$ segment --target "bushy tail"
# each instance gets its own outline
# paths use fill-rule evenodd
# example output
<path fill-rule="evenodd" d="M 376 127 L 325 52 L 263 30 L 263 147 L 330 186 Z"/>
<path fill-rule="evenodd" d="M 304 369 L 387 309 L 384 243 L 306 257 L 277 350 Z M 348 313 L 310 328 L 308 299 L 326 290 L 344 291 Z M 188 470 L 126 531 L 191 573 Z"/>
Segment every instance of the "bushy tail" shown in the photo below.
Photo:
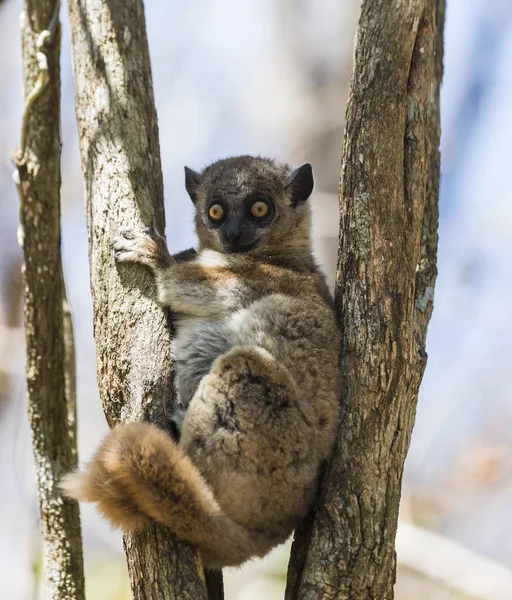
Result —
<path fill-rule="evenodd" d="M 98 508 L 113 525 L 129 532 L 143 528 L 149 517 L 170 528 L 177 536 L 197 545 L 201 552 L 205 566 L 212 568 L 240 564 L 256 552 L 249 532 L 227 516 L 218 504 L 210 488 L 188 456 L 179 448 L 167 434 L 153 425 L 142 423 L 119 425 L 105 439 L 85 471 L 68 474 L 63 479 L 61 486 L 66 495 L 78 500 L 98 503 Z"/>

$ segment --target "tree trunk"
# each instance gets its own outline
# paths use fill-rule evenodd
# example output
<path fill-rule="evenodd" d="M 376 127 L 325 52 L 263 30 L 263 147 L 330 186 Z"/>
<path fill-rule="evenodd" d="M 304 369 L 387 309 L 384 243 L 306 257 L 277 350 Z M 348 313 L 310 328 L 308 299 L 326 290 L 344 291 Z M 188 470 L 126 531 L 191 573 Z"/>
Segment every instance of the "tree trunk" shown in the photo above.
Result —
<path fill-rule="evenodd" d="M 142 0 L 69 0 L 74 62 L 76 104 L 89 234 L 89 248 L 99 391 L 106 417 L 110 426 L 120 421 L 147 419 L 163 427 L 168 423 L 173 391 L 173 362 L 169 324 L 165 314 L 155 301 L 154 283 L 150 273 L 139 266 L 129 265 L 116 266 L 110 246 L 111 238 L 125 228 L 140 229 L 152 222 L 160 233 L 164 231 L 163 189 L 156 115 Z M 138 600 L 202 599 L 207 597 L 204 574 L 196 549 L 187 544 L 176 541 L 168 529 L 155 524 L 144 533 L 126 536 L 124 541 L 133 596 Z"/>
<path fill-rule="evenodd" d="M 425 338 L 432 307 L 436 268 L 440 131 L 439 90 L 442 74 L 442 40 L 445 0 L 398 0 L 393 3 L 383 0 L 364 0 L 358 31 L 354 67 L 348 104 L 340 195 L 340 238 L 336 290 L 336 305 L 343 337 L 341 366 L 343 375 L 342 416 L 337 444 L 326 471 L 317 508 L 296 533 L 288 574 L 286 599 L 392 599 L 396 571 L 395 542 L 403 467 L 413 427 L 419 386 L 426 363 Z"/>
<path fill-rule="evenodd" d="M 64 294 L 60 244 L 60 79 L 59 56 L 60 49 L 59 2 L 55 0 L 26 1 L 21 21 L 23 56 L 25 107 L 22 124 L 21 147 L 15 157 L 17 169 L 15 173 L 20 199 L 21 241 L 24 253 L 24 312 L 26 347 L 26 371 L 29 415 L 33 438 L 33 446 L 42 530 L 47 597 L 56 600 L 84 600 L 84 591 L 82 549 L 78 503 L 63 497 L 58 487 L 60 476 L 76 467 L 76 436 L 70 429 L 74 407 L 68 384 L 74 376 L 72 358 L 65 344 L 63 304 Z"/>

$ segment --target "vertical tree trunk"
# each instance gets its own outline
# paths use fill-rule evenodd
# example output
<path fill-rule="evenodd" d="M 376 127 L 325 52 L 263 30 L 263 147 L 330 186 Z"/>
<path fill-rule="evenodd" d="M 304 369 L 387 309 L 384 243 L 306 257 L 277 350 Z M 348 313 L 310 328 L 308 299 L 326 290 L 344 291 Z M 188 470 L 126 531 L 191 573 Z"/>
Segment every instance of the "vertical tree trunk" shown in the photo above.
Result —
<path fill-rule="evenodd" d="M 166 316 L 156 303 L 154 284 L 150 274 L 139 266 L 127 265 L 115 266 L 110 239 L 124 228 L 142 228 L 152 222 L 160 232 L 164 232 L 163 188 L 157 123 L 142 0 L 69 0 L 74 62 L 76 108 L 80 140 L 82 167 L 85 179 L 90 261 L 99 390 L 106 418 L 111 426 L 118 422 L 144 418 L 165 426 L 171 409 L 173 366 L 170 331 Z M 168 529 L 155 525 L 142 534 L 125 536 L 125 547 L 133 596 L 139 600 L 199 600 L 207 597 L 203 569 L 196 550 L 185 543 L 177 543 Z"/>
<path fill-rule="evenodd" d="M 15 173 L 20 197 L 21 240 L 24 253 L 24 313 L 26 344 L 26 370 L 29 416 L 33 438 L 33 448 L 41 517 L 47 597 L 56 600 L 84 600 L 84 586 L 81 536 L 78 503 L 62 497 L 58 485 L 61 475 L 76 467 L 76 434 L 71 436 L 68 421 L 73 412 L 73 402 L 68 392 L 65 362 L 72 359 L 65 345 L 63 305 L 63 282 L 60 246 L 60 70 L 59 66 L 60 32 L 57 0 L 26 1 L 21 22 L 22 31 L 25 107 L 22 126 L 21 147 L 15 158 L 17 169 Z M 68 374 L 73 377 L 71 362 Z"/>
<path fill-rule="evenodd" d="M 288 573 L 287 599 L 392 599 L 396 565 L 394 547 L 403 467 L 413 427 L 418 390 L 426 363 L 425 338 L 432 307 L 436 269 L 440 123 L 439 118 L 439 88 L 442 75 L 442 39 L 445 0 L 396 0 L 364 0 L 358 31 L 354 67 L 347 112 L 340 197 L 340 237 L 336 297 L 336 304 L 343 337 L 341 365 L 344 385 L 340 431 L 334 453 L 326 472 L 316 510 L 296 534 Z"/>

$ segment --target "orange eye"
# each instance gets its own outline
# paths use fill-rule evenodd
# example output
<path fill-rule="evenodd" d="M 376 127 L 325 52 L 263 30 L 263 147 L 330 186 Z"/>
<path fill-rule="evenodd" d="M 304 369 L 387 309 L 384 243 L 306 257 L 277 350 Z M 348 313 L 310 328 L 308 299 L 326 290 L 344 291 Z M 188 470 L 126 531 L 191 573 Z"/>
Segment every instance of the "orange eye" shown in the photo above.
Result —
<path fill-rule="evenodd" d="M 261 201 L 257 201 L 252 204 L 251 209 L 251 215 L 256 218 L 261 218 L 265 217 L 268 213 L 269 212 L 269 208 L 267 204 L 265 202 Z"/>
<path fill-rule="evenodd" d="M 213 204 L 209 209 L 208 214 L 209 218 L 214 221 L 221 221 L 224 216 L 224 211 L 223 207 L 219 204 Z"/>

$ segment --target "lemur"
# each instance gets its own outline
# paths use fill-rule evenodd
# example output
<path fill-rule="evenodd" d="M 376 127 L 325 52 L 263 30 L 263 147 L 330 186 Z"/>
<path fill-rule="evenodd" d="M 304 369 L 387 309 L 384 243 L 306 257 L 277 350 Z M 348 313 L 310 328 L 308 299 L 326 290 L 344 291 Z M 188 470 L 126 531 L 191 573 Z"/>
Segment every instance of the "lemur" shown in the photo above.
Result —
<path fill-rule="evenodd" d="M 313 258 L 310 234 L 310 208 L 307 201 L 313 190 L 313 170 L 308 163 L 294 170 L 267 158 L 240 156 L 217 161 L 198 173 L 185 167 L 185 186 L 195 206 L 195 224 L 199 242 L 197 251 L 171 257 L 163 238 L 150 227 L 142 232 L 124 231 L 113 240 L 114 258 L 120 263 L 129 262 L 143 264 L 154 272 L 160 304 L 171 308 L 177 322 L 175 339 L 177 398 L 174 418 L 179 440 L 153 425 L 141 422 L 118 425 L 107 436 L 84 471 L 68 474 L 63 481 L 64 492 L 77 500 L 96 502 L 100 511 L 113 525 L 129 532 L 143 528 L 151 518 L 170 529 L 175 535 L 198 546 L 204 565 L 209 568 L 239 565 L 254 556 L 262 556 L 287 539 L 311 507 L 317 489 L 320 466 L 330 454 L 338 424 L 340 385 L 339 351 L 340 335 L 329 289 Z"/>

